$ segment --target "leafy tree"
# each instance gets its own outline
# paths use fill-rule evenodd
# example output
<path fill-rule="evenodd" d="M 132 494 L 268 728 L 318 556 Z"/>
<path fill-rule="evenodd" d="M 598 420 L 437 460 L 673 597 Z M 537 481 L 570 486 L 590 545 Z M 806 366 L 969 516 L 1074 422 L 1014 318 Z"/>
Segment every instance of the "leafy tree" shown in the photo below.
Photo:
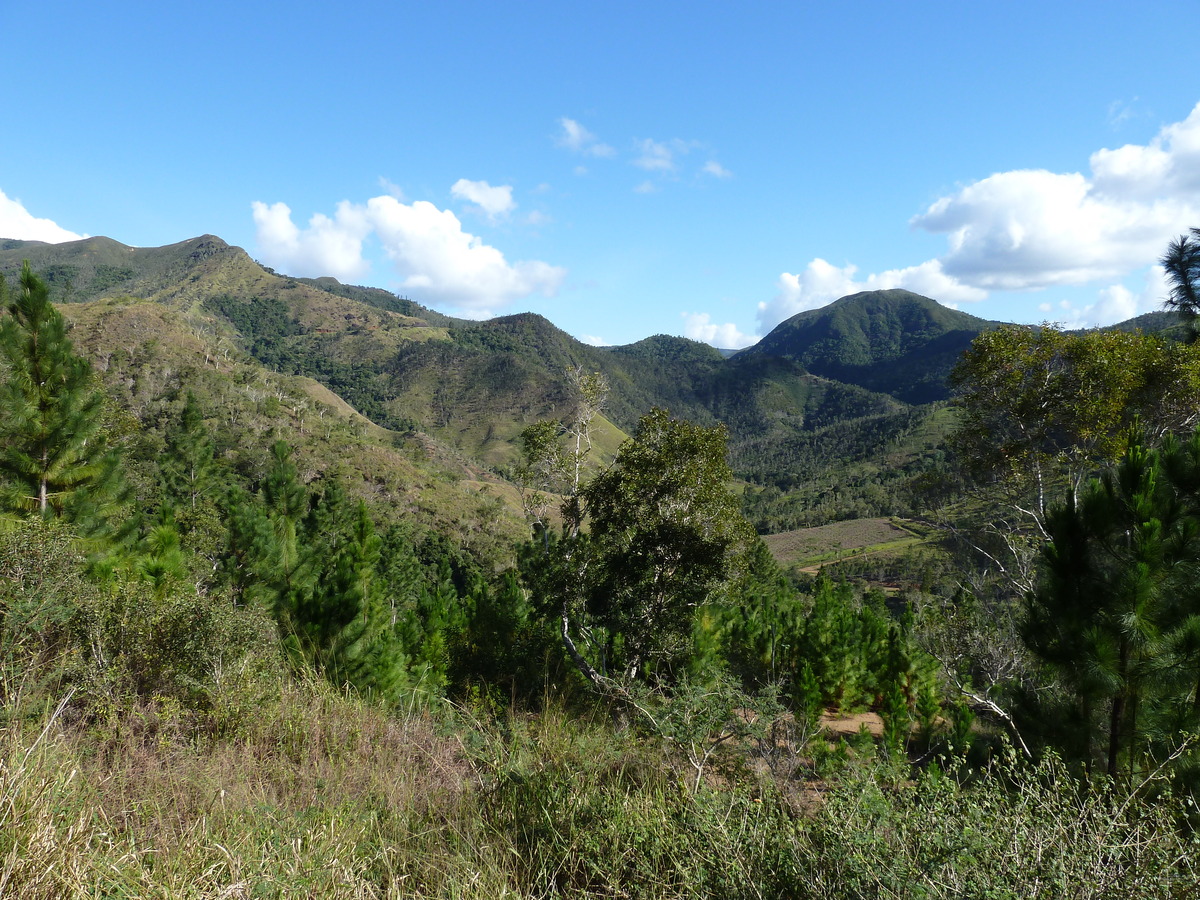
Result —
<path fill-rule="evenodd" d="M 21 271 L 16 291 L 11 295 L 1 278 L 0 287 L 8 314 L 0 323 L 0 355 L 6 369 L 0 391 L 0 473 L 6 479 L 0 496 L 8 509 L 45 516 L 62 516 L 79 521 L 97 518 L 105 501 L 115 497 L 120 485 L 117 454 L 106 446 L 103 428 L 104 397 L 94 384 L 89 362 L 75 354 L 62 316 L 50 302 L 47 285 L 31 271 L 27 260 Z"/>
<path fill-rule="evenodd" d="M 671 418 L 668 413 L 657 408 L 642 418 L 635 436 L 622 447 L 613 464 L 580 491 L 590 528 L 579 568 L 581 608 L 572 609 L 569 594 L 563 608 L 563 637 L 574 657 L 570 628 L 572 619 L 581 615 L 608 631 L 605 666 L 619 664 L 630 680 L 648 665 L 668 665 L 680 657 L 689 645 L 694 619 L 702 605 L 711 602 L 737 567 L 736 554 L 746 546 L 751 533 L 727 484 L 733 479 L 726 458 L 726 436 L 723 428 L 705 428 Z"/>
<path fill-rule="evenodd" d="M 960 422 L 953 439 L 965 462 L 980 473 L 1028 484 L 1036 491 L 1039 512 L 1055 475 L 1064 471 L 1075 488 L 1100 466 L 1121 456 L 1129 427 L 1136 422 L 1153 438 L 1193 424 L 1200 405 L 1200 352 L 1153 335 L 1115 331 L 1065 332 L 1046 325 L 1036 329 L 1010 325 L 978 336 L 951 376 L 959 394 Z"/>
<path fill-rule="evenodd" d="M 582 510 L 578 504 L 585 462 L 592 448 L 591 436 L 593 423 L 603 410 L 609 392 L 608 381 L 602 373 L 585 373 L 581 367 L 572 367 L 567 372 L 573 404 L 571 415 L 564 421 L 543 420 L 524 428 L 519 437 L 521 456 L 514 473 L 521 495 L 526 518 L 547 537 L 547 516 L 552 505 L 550 495 L 566 496 L 561 510 L 567 531 L 573 535 L 578 532 Z"/>
<path fill-rule="evenodd" d="M 1068 487 L 1077 493 L 1085 479 L 1122 455 L 1134 424 L 1153 439 L 1191 426 L 1200 412 L 1200 345 L 1184 345 L 1155 335 L 1110 331 L 1069 333 L 1047 326 L 1035 329 L 1011 326 L 980 334 L 953 373 L 961 418 L 951 441 L 963 466 L 987 488 L 988 517 L 979 528 L 960 531 L 1020 595 L 1032 589 L 1038 544 L 1046 538 L 1041 517 L 1054 493 Z"/>

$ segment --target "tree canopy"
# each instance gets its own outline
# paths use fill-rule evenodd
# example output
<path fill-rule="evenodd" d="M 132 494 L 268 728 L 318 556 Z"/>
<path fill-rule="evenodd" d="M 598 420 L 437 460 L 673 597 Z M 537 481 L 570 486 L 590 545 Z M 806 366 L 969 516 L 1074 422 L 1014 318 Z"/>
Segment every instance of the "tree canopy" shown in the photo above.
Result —
<path fill-rule="evenodd" d="M 1188 428 L 1200 413 L 1200 350 L 1154 335 L 1114 331 L 1067 332 L 1048 325 L 1037 328 L 1007 326 L 983 333 L 973 343 L 952 374 L 961 419 L 953 439 L 966 465 L 978 474 L 1018 482 L 1036 490 L 1038 510 L 1045 505 L 1047 488 L 1055 475 L 1065 474 L 1076 486 L 1101 465 L 1121 456 L 1129 429 L 1136 422 L 1151 438 Z"/>

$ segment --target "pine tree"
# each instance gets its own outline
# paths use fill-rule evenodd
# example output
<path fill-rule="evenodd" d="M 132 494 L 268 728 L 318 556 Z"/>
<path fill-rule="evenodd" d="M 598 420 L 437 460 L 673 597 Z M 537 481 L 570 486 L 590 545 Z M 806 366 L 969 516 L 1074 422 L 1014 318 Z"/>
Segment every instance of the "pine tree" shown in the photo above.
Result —
<path fill-rule="evenodd" d="M 210 434 L 204 425 L 203 415 L 194 393 L 188 390 L 178 424 L 168 431 L 159 473 L 160 482 L 164 491 L 177 506 L 190 510 L 197 510 L 208 491 L 215 473 L 214 443 Z"/>
<path fill-rule="evenodd" d="M 376 534 L 365 504 L 359 500 L 350 527 L 331 566 L 318 587 L 314 605 L 315 621 L 301 623 L 314 640 L 314 654 L 323 666 L 327 677 L 336 684 L 346 684 L 390 700 L 396 699 L 404 683 L 406 671 L 406 658 L 398 637 L 390 622 L 390 608 L 385 599 L 377 572 L 382 541 Z"/>
<path fill-rule="evenodd" d="M 194 394 L 188 390 L 179 420 L 167 429 L 164 449 L 159 459 L 158 480 L 164 503 L 171 506 L 182 547 L 208 559 L 210 569 L 219 557 L 225 528 L 218 502 L 223 492 L 220 469 L 215 457 L 215 446 L 211 434 L 205 426 L 202 410 Z"/>
<path fill-rule="evenodd" d="M 1028 646 L 1054 671 L 1066 702 L 1054 716 L 1041 715 L 1041 721 L 1058 721 L 1068 726 L 1058 738 L 1071 755 L 1086 762 L 1102 763 L 1109 776 L 1133 772 L 1150 756 L 1151 738 L 1177 736 L 1192 717 L 1185 715 L 1173 730 L 1161 725 L 1192 703 L 1197 668 L 1191 633 L 1195 616 L 1194 560 L 1198 557 L 1197 520 L 1189 508 L 1188 489 L 1171 481 L 1170 473 L 1180 467 L 1163 459 L 1177 452 L 1170 443 L 1164 455 L 1135 442 L 1117 466 L 1089 484 L 1076 503 L 1073 498 L 1048 514 L 1046 524 L 1051 540 L 1045 551 L 1042 578 L 1028 600 L 1024 631 Z"/>
<path fill-rule="evenodd" d="M 60 516 L 90 524 L 120 489 L 117 454 L 107 448 L 102 427 L 104 396 L 94 385 L 89 361 L 74 354 L 64 318 L 50 302 L 47 285 L 32 272 L 26 260 L 15 292 L 11 297 L 2 278 L 0 288 L 8 314 L 0 323 L 0 352 L 7 371 L 0 392 L 0 474 L 5 480 L 0 498 L 7 509 L 44 516 Z"/>
<path fill-rule="evenodd" d="M 320 491 L 311 491 L 300 480 L 287 443 L 277 442 L 272 448 L 272 463 L 258 497 L 231 492 L 229 504 L 230 575 L 235 591 L 244 602 L 259 603 L 274 614 L 284 646 L 295 664 L 310 665 L 339 687 L 348 686 L 394 702 L 407 685 L 411 656 L 405 642 L 407 619 L 399 620 L 397 604 L 388 596 L 389 582 L 382 559 L 382 539 L 377 535 L 364 502 L 352 502 L 338 483 L 332 482 Z"/>

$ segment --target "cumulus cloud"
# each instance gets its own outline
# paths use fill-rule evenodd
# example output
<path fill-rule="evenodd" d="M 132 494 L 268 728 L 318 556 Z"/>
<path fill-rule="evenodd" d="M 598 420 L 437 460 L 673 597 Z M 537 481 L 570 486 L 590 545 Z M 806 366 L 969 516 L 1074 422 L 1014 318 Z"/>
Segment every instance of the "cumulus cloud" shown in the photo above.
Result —
<path fill-rule="evenodd" d="M 450 306 L 467 315 L 481 316 L 534 293 L 553 297 L 565 277 L 565 269 L 536 260 L 508 262 L 501 251 L 464 230 L 457 216 L 424 200 L 407 204 L 391 196 L 380 196 L 369 199 L 366 204 L 340 203 L 334 218 L 315 214 L 303 230 L 291 221 L 291 210 L 284 204 L 252 204 L 261 257 L 269 265 L 300 275 L 332 275 L 340 280 L 360 279 L 370 267 L 362 255 L 364 239 L 372 235 L 380 244 L 399 278 L 398 287 L 429 303 Z"/>
<path fill-rule="evenodd" d="M 1135 291 L 1122 284 L 1113 284 L 1098 291 L 1096 302 L 1080 306 L 1068 300 L 1062 300 L 1057 305 L 1057 311 L 1050 303 L 1041 304 L 1039 308 L 1044 312 L 1053 313 L 1049 318 L 1071 328 L 1081 328 L 1092 327 L 1124 321 L 1162 308 L 1162 301 L 1169 291 L 1164 270 L 1156 264 L 1149 269 L 1140 288 Z"/>
<path fill-rule="evenodd" d="M 614 156 L 616 151 L 610 146 L 598 140 L 595 135 L 577 121 L 566 117 L 559 119 L 560 130 L 555 142 L 560 146 L 575 152 L 591 156 L 605 158 Z"/>
<path fill-rule="evenodd" d="M 38 218 L 29 213 L 19 199 L 9 198 L 0 190 L 0 236 L 10 239 L 38 241 L 49 243 L 60 243 L 82 239 L 84 235 L 77 234 L 61 227 L 50 219 Z"/>
<path fill-rule="evenodd" d="M 743 334 L 733 323 L 718 324 L 712 321 L 708 313 L 682 313 L 685 322 L 684 335 L 688 338 L 706 343 L 721 349 L 740 349 L 755 343 L 759 340 L 759 336 Z"/>
<path fill-rule="evenodd" d="M 270 205 L 256 201 L 251 205 L 260 255 L 268 265 L 299 276 L 318 277 L 330 275 L 342 281 L 353 281 L 362 277 L 369 267 L 362 255 L 363 241 L 372 229 L 363 209 L 347 201 L 339 203 L 334 218 L 318 213 L 312 216 L 306 228 L 302 230 L 292 222 L 290 207 L 280 201 Z"/>
<path fill-rule="evenodd" d="M 983 299 L 987 292 L 961 283 L 946 275 L 936 259 L 919 265 L 870 275 L 863 279 L 856 279 L 857 267 L 853 265 L 838 267 L 818 258 L 811 261 L 805 269 L 795 274 L 783 272 L 778 279 L 776 295 L 770 302 L 759 303 L 758 322 L 764 332 L 797 313 L 821 307 L 841 297 L 863 291 L 901 288 L 933 298 L 945 303 L 971 302 Z"/>
<path fill-rule="evenodd" d="M 1090 157 L 1090 177 L 1080 173 L 1055 173 L 1044 170 L 1021 170 L 998 173 L 941 198 L 911 221 L 916 227 L 948 235 L 949 250 L 940 260 L 944 273 L 969 286 L 983 289 L 1024 290 L 1118 278 L 1157 259 L 1169 239 L 1200 218 L 1200 108 L 1199 104 L 1184 121 L 1166 126 L 1148 144 L 1098 150 Z"/>
<path fill-rule="evenodd" d="M 579 339 L 582 343 L 598 347 L 609 346 L 607 341 L 605 341 L 601 336 L 583 334 L 579 336 Z"/>
<path fill-rule="evenodd" d="M 461 308 L 481 308 L 488 305 L 504 305 L 522 297 L 538 293 L 548 296 L 555 294 L 565 275 L 565 270 L 540 261 L 519 261 L 509 264 L 500 251 L 463 230 L 461 224 L 451 211 L 440 210 L 431 203 L 419 201 L 406 205 L 390 197 L 376 197 L 367 202 L 367 215 L 386 253 L 403 277 L 401 286 L 428 298 Z"/>
<path fill-rule="evenodd" d="M 727 178 L 732 177 L 732 173 L 715 160 L 710 160 L 705 163 L 701 170 L 703 174 L 709 175 L 719 178 Z"/>
<path fill-rule="evenodd" d="M 494 221 L 512 211 L 517 206 L 512 197 L 512 187 L 507 185 L 493 187 L 487 181 L 472 181 L 460 178 L 451 188 L 452 195 L 476 205 L 484 212 L 490 221 Z"/>
<path fill-rule="evenodd" d="M 764 331 L 799 311 L 819 307 L 841 296 L 863 290 L 901 287 L 930 296 L 948 305 L 983 300 L 992 290 L 1025 291 L 1109 281 L 1095 303 L 1081 308 L 1066 303 L 1069 324 L 1092 324 L 1116 321 L 1156 308 L 1166 290 L 1152 285 L 1139 294 L 1116 282 L 1156 262 L 1170 240 L 1200 219 L 1200 104 L 1182 121 L 1165 126 L 1149 142 L 1096 151 L 1089 159 L 1089 173 L 1024 169 L 996 173 L 941 197 L 910 221 L 913 226 L 947 236 L 947 251 L 935 260 L 858 279 L 855 266 L 836 267 L 818 257 L 799 273 L 781 273 L 775 298 L 759 305 L 759 321 Z"/>

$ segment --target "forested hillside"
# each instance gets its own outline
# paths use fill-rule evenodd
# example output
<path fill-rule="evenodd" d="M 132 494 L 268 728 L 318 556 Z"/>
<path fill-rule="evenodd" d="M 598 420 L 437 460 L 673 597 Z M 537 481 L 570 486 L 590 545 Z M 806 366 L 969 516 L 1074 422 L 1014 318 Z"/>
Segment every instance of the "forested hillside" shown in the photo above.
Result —
<path fill-rule="evenodd" d="M 0 352 L 0 891 L 29 896 L 1101 896 L 1187 897 L 1200 883 L 1193 843 L 1200 784 L 1200 617 L 1193 574 L 1200 556 L 1200 343 L 1133 330 L 1074 333 L 982 322 L 903 291 L 857 295 L 787 321 L 757 347 L 729 358 L 700 343 L 659 335 L 626 347 L 589 348 L 534 314 L 467 323 L 375 289 L 283 277 L 212 236 L 145 251 L 98 238 L 63 245 L 5 242 Z M 787 567 L 760 534 L 885 515 L 851 553 L 823 545 L 818 565 Z M 1181 312 L 1199 275 L 1185 239 L 1175 275 Z"/>
<path fill-rule="evenodd" d="M 572 400 L 564 387 L 568 370 L 603 373 L 610 387 L 604 417 L 612 427 L 600 438 L 599 451 L 608 458 L 641 416 L 657 405 L 692 421 L 727 426 L 734 476 L 775 491 L 787 491 L 821 471 L 870 458 L 879 446 L 906 447 L 882 485 L 855 472 L 835 477 L 831 486 L 846 502 L 820 506 L 825 517 L 910 513 L 914 496 L 940 464 L 936 446 L 945 431 L 920 428 L 932 411 L 827 375 L 828 362 L 799 352 L 785 339 L 807 313 L 782 325 L 757 348 L 729 359 L 708 346 L 680 338 L 656 336 L 625 347 L 596 348 L 581 344 L 540 317 L 520 314 L 478 323 L 452 319 L 380 290 L 343 286 L 331 279 L 299 280 L 276 275 L 218 239 L 207 236 L 164 248 L 127 248 L 101 237 L 58 246 L 10 241 L 0 253 L 0 271 L 15 272 L 24 257 L 47 276 L 50 292 L 83 331 L 78 342 L 99 354 L 101 368 L 141 352 L 140 362 L 176 371 L 180 364 L 204 361 L 201 369 L 246 356 L 274 374 L 306 376 L 322 384 L 374 424 L 395 432 L 424 434 L 503 477 L 517 460 L 520 430 L 539 419 L 568 417 Z M 843 301 L 840 307 L 896 340 L 933 306 L 949 317 L 962 316 L 911 294 L 901 303 L 865 295 Z M 881 349 L 875 354 L 913 383 L 941 385 L 918 395 L 945 396 L 943 358 L 934 353 L 929 369 L 897 370 L 895 361 Z M 759 530 L 815 523 L 812 515 L 775 504 L 772 514 L 754 517 Z M 920 361 L 927 342 L 945 339 L 938 326 L 924 325 L 902 341 L 906 354 Z M 153 342 L 137 338 L 138 316 L 158 319 Z M 929 445 L 904 444 L 914 428 L 933 437 Z M 174 354 L 182 346 L 191 349 L 185 361 Z M 765 508 L 760 499 L 746 509 Z"/>

